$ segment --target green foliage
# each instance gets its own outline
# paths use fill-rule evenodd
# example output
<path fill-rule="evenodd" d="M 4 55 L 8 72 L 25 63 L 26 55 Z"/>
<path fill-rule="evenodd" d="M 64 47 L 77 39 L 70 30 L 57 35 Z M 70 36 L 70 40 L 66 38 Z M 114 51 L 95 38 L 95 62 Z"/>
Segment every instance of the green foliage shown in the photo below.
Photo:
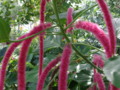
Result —
<path fill-rule="evenodd" d="M 6 20 L 0 17 L 0 44 L 1 42 L 5 42 L 9 41 L 10 28 L 10 27 L 7 21 L 4 21 Z"/>
<path fill-rule="evenodd" d="M 24 33 L 22 31 L 18 31 L 14 27 L 30 23 L 28 22 L 33 22 L 33 23 L 39 20 L 39 10 L 40 6 L 39 5 L 40 1 L 38 0 L 0 0 L 0 43 L 3 42 L 8 42 L 9 40 L 10 28 L 14 28 L 14 30 L 16 30 L 17 34 L 16 36 L 20 36 Z M 66 27 L 66 19 L 67 9 L 70 7 L 74 8 L 73 18 L 78 19 L 90 21 L 97 23 L 103 28 L 105 28 L 105 25 L 103 19 L 102 14 L 95 1 L 93 0 L 57 0 L 57 7 L 61 24 L 64 27 Z M 46 16 L 46 22 L 52 22 L 54 26 L 46 31 L 44 43 L 44 52 L 45 50 L 44 57 L 44 63 L 43 68 L 45 68 L 51 60 L 52 60 L 59 54 L 61 54 L 66 41 L 61 32 L 60 33 L 60 29 L 57 25 L 57 19 L 53 10 L 52 2 L 48 2 L 45 14 Z M 69 90 L 86 90 L 91 86 L 93 85 L 92 76 L 93 72 L 92 70 L 93 68 L 81 58 L 73 51 L 73 52 L 70 63 L 68 72 L 68 86 Z M 102 54 L 104 57 L 103 49 L 100 44 L 95 38 L 92 34 L 89 33 L 82 30 L 74 30 L 72 35 L 68 34 L 67 35 L 67 36 L 75 47 L 87 58 L 92 61 L 92 54 L 97 53 Z M 38 54 L 39 48 L 39 44 L 38 38 L 35 38 L 32 43 L 29 49 L 26 66 L 27 66 L 26 70 L 26 74 L 27 90 L 35 90 L 37 80 L 38 72 L 39 52 Z M 107 61 L 103 70 L 106 78 L 114 84 L 115 86 L 120 88 L 120 81 L 119 76 L 120 76 L 119 72 L 120 68 L 119 62 L 120 62 L 120 56 L 112 58 L 111 59 Z M 7 71 L 7 77 L 5 83 L 5 89 L 8 90 L 16 90 L 17 86 L 17 60 L 15 59 L 18 59 L 19 52 L 18 48 L 15 52 L 14 54 L 15 58 L 12 57 L 9 64 Z M 44 87 L 45 89 L 48 88 L 52 80 L 52 90 L 56 90 L 57 88 L 58 78 L 58 74 L 59 70 L 58 69 L 56 73 L 51 80 L 52 74 L 54 72 L 55 68 L 53 68 L 47 77 Z M 113 15 L 113 17 L 119 17 L 120 15 L 119 5 L 118 0 L 108 0 L 109 5 Z M 0 60 L 2 59 L 6 50 L 6 48 L 4 48 L 0 50 Z M 119 50 L 120 49 L 118 46 L 117 50 Z M 117 52 L 117 54 L 120 54 L 120 52 Z"/>
<path fill-rule="evenodd" d="M 120 60 L 120 56 L 114 56 L 114 57 L 109 59 L 109 60 L 106 61 L 105 66 L 103 70 L 104 70 L 105 75 L 109 81 L 111 81 L 113 85 L 114 85 L 118 88 L 120 88 L 120 80 L 119 75 L 120 77 L 120 71 L 119 73 L 120 69 L 120 65 L 119 64 Z"/>

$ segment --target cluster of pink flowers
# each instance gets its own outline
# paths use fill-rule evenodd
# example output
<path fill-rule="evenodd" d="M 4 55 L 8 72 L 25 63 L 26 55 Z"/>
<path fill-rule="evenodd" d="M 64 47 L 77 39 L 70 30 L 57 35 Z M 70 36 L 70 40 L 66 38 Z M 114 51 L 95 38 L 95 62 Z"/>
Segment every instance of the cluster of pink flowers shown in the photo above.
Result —
<path fill-rule="evenodd" d="M 67 90 L 67 73 L 69 65 L 70 59 L 70 57 L 72 53 L 72 47 L 71 43 L 67 43 L 64 48 L 63 51 L 62 55 L 51 61 L 44 69 L 44 70 L 42 69 L 44 52 L 44 36 L 45 32 L 44 32 L 39 35 L 39 38 L 40 41 L 39 46 L 40 44 L 39 52 L 39 66 L 38 77 L 38 81 L 37 85 L 36 90 L 42 90 L 42 87 L 43 89 L 45 79 L 50 70 L 60 62 L 59 78 L 58 85 L 58 90 Z M 109 35 L 108 37 L 103 30 L 99 28 L 100 27 L 96 24 L 91 22 L 85 21 L 79 21 L 74 24 L 74 27 L 79 29 L 83 29 L 90 32 L 94 34 L 96 38 L 100 41 L 101 45 L 104 47 L 107 58 L 108 58 L 112 57 L 115 53 L 116 41 L 115 35 L 115 31 L 113 26 L 110 13 L 108 9 L 107 5 L 104 0 L 97 0 L 98 3 L 103 13 L 105 22 L 106 22 L 107 27 Z M 26 68 L 26 64 L 25 66 L 26 60 L 26 55 L 27 57 L 29 47 L 32 41 L 35 37 L 33 37 L 26 40 L 19 42 L 12 43 L 5 54 L 5 55 L 2 61 L 2 66 L 0 70 L 0 90 L 3 90 L 4 86 L 4 81 L 6 73 L 6 68 L 9 61 L 9 59 L 14 51 L 18 45 L 22 44 L 21 51 L 20 49 L 20 54 L 18 62 L 18 90 L 25 90 L 26 88 L 26 73 L 25 75 Z M 30 32 L 18 38 L 18 40 L 29 36 L 39 32 L 48 28 L 52 26 L 52 24 L 50 23 L 45 23 L 45 15 L 44 15 L 46 7 L 46 3 L 50 0 L 41 0 L 40 6 L 41 4 L 40 15 L 40 25 L 37 25 L 39 26 L 33 28 Z M 93 86 L 92 89 L 93 90 L 97 90 L 95 89 L 99 88 L 99 90 L 106 90 L 106 88 L 104 82 L 102 78 L 102 74 L 101 74 L 95 69 L 94 68 L 94 73 L 93 82 L 98 84 Z M 96 66 L 101 68 L 101 70 L 104 66 L 104 63 L 101 56 L 99 55 L 94 55 L 93 58 L 93 62 Z M 72 13 L 73 15 L 73 10 L 72 8 L 68 8 L 67 17 L 67 25 L 69 25 L 73 20 Z M 117 88 L 110 83 L 109 89 L 112 90 L 118 90 Z M 74 28 L 72 26 L 66 30 L 67 33 L 71 33 Z"/>
<path fill-rule="evenodd" d="M 83 21 L 78 21 L 75 25 L 76 28 L 83 29 L 93 33 L 100 42 L 104 48 L 106 53 L 107 58 L 110 58 L 115 54 L 116 50 L 116 40 L 114 27 L 112 23 L 112 20 L 111 15 L 108 8 L 106 3 L 105 0 L 97 0 L 97 2 L 103 13 L 105 22 L 106 24 L 109 36 L 107 36 L 103 30 L 98 27 L 98 25 L 91 22 Z M 97 83 L 98 87 L 99 90 L 106 90 L 104 82 L 102 78 L 102 75 L 98 72 L 96 71 L 98 70 L 94 69 L 94 83 Z M 102 68 L 104 67 L 104 63 L 102 59 L 101 60 L 101 56 L 97 55 L 94 55 L 94 58 L 93 63 L 98 67 Z M 120 90 L 120 89 L 117 88 L 110 83 L 109 90 Z M 94 87 L 90 88 L 90 90 L 97 90 L 97 88 L 95 84 Z"/>

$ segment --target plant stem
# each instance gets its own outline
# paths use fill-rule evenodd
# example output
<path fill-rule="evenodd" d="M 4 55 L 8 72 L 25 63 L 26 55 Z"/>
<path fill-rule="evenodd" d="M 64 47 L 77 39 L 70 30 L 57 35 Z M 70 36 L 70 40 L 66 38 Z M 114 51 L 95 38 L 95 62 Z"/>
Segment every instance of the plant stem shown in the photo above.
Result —
<path fill-rule="evenodd" d="M 53 0 L 53 8 L 58 22 L 58 26 L 59 26 L 61 31 L 67 42 L 68 43 L 70 43 L 70 41 L 66 34 L 65 35 L 64 29 L 61 24 L 59 17 L 57 8 L 56 4 L 56 0 Z M 97 67 L 91 62 L 83 55 L 78 51 L 76 47 L 72 44 L 72 47 L 76 53 L 80 56 L 88 63 L 93 67 L 97 69 L 99 72 L 104 72 L 99 68 Z M 77 16 L 75 20 L 73 20 L 73 22 L 70 23 L 76 22 L 75 21 L 78 17 Z M 92 8 L 93 8 L 93 7 L 92 6 Z M 65 27 L 65 29 L 66 29 L 66 28 Z"/>
<path fill-rule="evenodd" d="M 45 89 L 46 90 L 48 90 L 49 85 L 54 81 L 57 76 L 58 76 L 59 72 L 57 72 L 52 79 L 48 84 Z"/>
<path fill-rule="evenodd" d="M 35 36 L 36 36 L 45 31 L 46 29 L 39 32 L 34 34 L 22 39 L 18 40 L 13 40 L 15 41 L 9 40 L 10 44 L 11 43 L 23 41 Z"/>
<path fill-rule="evenodd" d="M 61 31 L 63 35 L 67 41 L 69 44 L 70 42 L 70 41 L 66 34 L 65 33 L 64 29 L 61 24 L 57 10 L 56 2 L 57 1 L 53 0 L 53 8 L 58 22 L 58 26 L 59 26 Z"/>
<path fill-rule="evenodd" d="M 101 52 L 105 52 L 103 51 L 98 48 L 94 46 L 83 43 L 73 43 L 74 46 L 76 44 L 88 46 L 97 50 Z"/>

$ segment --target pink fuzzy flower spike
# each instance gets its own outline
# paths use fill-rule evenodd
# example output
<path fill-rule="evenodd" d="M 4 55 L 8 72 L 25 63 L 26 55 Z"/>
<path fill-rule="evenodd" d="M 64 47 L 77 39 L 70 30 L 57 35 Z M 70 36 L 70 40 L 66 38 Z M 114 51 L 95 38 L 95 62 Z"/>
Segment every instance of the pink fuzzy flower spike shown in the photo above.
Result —
<path fill-rule="evenodd" d="M 44 15 L 46 8 L 46 1 L 48 0 L 41 0 L 40 7 L 40 23 L 44 23 L 45 19 L 45 15 Z"/>
<path fill-rule="evenodd" d="M 50 62 L 46 67 L 42 73 L 38 82 L 39 82 L 38 87 L 37 85 L 37 90 L 44 90 L 41 88 L 43 88 L 45 80 L 49 72 L 61 59 L 60 55 L 59 57 L 58 57 Z"/>
<path fill-rule="evenodd" d="M 105 87 L 104 81 L 103 80 L 101 74 L 97 73 L 95 73 L 95 80 L 98 86 L 99 90 L 106 90 Z"/>
<path fill-rule="evenodd" d="M 58 89 L 59 90 L 67 90 L 67 72 L 69 64 L 71 53 L 72 55 L 72 48 L 70 44 L 67 44 L 64 48 L 62 55 L 60 68 L 59 75 Z"/>
<path fill-rule="evenodd" d="M 22 40 L 21 42 L 13 43 L 12 43 L 6 52 L 3 58 L 2 63 L 1 69 L 0 72 L 0 90 L 3 90 L 4 86 L 4 81 L 6 73 L 6 69 L 10 58 L 12 54 L 16 48 L 16 47 L 22 43 Z M 41 31 L 49 27 L 51 27 L 51 23 L 45 23 L 47 24 L 42 24 L 36 27 L 28 33 L 18 38 L 19 39 L 17 40 L 22 39 L 30 35 L 32 35 Z"/>
<path fill-rule="evenodd" d="M 104 17 L 107 27 L 109 35 L 111 47 L 112 52 L 111 50 L 112 54 L 115 54 L 116 50 L 116 40 L 114 27 L 112 21 L 111 15 L 106 3 L 105 4 L 105 0 L 97 0 L 98 3 L 103 13 Z"/>
<path fill-rule="evenodd" d="M 32 40 L 32 38 L 29 39 L 24 41 L 21 49 L 19 58 L 18 63 L 18 90 L 26 90 L 26 80 L 24 79 L 26 79 L 25 75 L 26 76 L 25 72 L 26 70 L 26 60 L 29 47 Z"/>
<path fill-rule="evenodd" d="M 43 59 L 44 53 L 44 36 L 45 32 L 44 32 L 40 34 L 39 37 L 39 46 L 40 44 L 39 49 L 39 65 L 40 63 L 39 68 L 39 77 L 42 72 Z M 46 7 L 46 1 L 48 0 L 41 0 L 40 7 L 41 5 L 40 10 L 40 22 L 41 24 L 44 23 L 45 19 L 45 13 L 44 15 Z"/>
<path fill-rule="evenodd" d="M 68 8 L 67 15 L 67 25 L 70 24 L 73 20 L 72 13 L 73 15 L 73 8 Z M 73 29 L 73 27 L 71 27 L 67 29 L 67 33 L 71 33 Z"/>
<path fill-rule="evenodd" d="M 93 56 L 93 62 L 95 65 L 100 67 L 101 68 L 105 67 L 104 66 L 104 61 L 102 60 L 102 56 L 96 54 L 94 55 Z"/>
<path fill-rule="evenodd" d="M 87 31 L 92 32 L 100 42 L 104 48 L 108 59 L 109 58 L 112 56 L 111 50 L 110 43 L 109 39 L 105 33 L 102 29 L 100 29 L 98 25 L 94 23 L 85 21 L 78 21 L 75 25 L 75 27 L 79 29 L 83 29 Z"/>

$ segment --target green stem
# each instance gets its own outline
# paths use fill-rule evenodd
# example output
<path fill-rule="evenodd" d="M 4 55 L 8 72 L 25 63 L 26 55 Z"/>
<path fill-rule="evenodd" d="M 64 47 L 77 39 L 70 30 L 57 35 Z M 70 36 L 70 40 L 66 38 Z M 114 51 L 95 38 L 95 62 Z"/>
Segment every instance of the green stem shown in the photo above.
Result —
<path fill-rule="evenodd" d="M 105 52 L 103 51 L 98 48 L 91 45 L 90 45 L 83 43 L 73 43 L 74 46 L 76 44 L 88 46 L 97 50 L 101 52 Z"/>
<path fill-rule="evenodd" d="M 63 35 L 67 41 L 67 43 L 70 43 L 70 41 L 66 34 L 65 35 L 64 29 L 61 24 L 60 21 L 58 13 L 56 4 L 56 0 L 53 0 L 53 8 L 58 22 L 58 26 L 59 26 L 61 31 Z M 102 70 L 97 67 L 91 62 L 83 55 L 80 53 L 74 45 L 72 45 L 72 47 L 76 53 L 80 56 L 88 63 L 95 68 L 100 72 L 104 72 Z M 74 19 L 73 21 L 75 21 Z"/>
<path fill-rule="evenodd" d="M 11 43 L 23 41 L 33 37 L 38 35 L 46 30 L 46 29 L 39 32 L 34 34 L 22 39 L 18 40 L 13 40 L 15 41 L 9 40 L 10 44 Z"/>
<path fill-rule="evenodd" d="M 60 21 L 59 16 L 57 10 L 56 2 L 57 1 L 53 0 L 53 8 L 58 22 L 58 26 L 59 26 L 61 31 L 63 35 L 66 39 L 69 44 L 70 42 L 70 41 L 66 34 L 65 33 L 64 29 L 61 24 Z"/>
<path fill-rule="evenodd" d="M 80 90 L 80 84 L 78 82 L 78 90 Z"/>
<path fill-rule="evenodd" d="M 46 90 L 48 90 L 49 85 L 53 82 L 58 75 L 59 72 L 57 72 L 50 82 L 48 84 L 45 89 Z"/>

